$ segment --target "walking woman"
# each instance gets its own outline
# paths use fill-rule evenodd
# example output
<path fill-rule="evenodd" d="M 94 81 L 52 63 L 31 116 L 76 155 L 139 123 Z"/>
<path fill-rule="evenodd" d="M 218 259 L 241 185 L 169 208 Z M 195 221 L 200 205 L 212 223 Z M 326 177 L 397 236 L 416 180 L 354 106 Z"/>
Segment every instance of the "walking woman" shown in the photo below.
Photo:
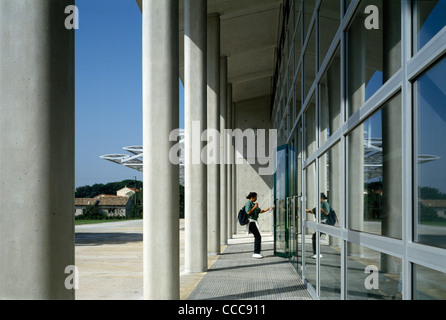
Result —
<path fill-rule="evenodd" d="M 260 209 L 257 202 L 257 193 L 251 191 L 247 197 L 248 200 L 245 205 L 245 210 L 248 215 L 249 222 L 247 225 L 247 232 L 249 235 L 249 232 L 253 234 L 255 239 L 254 244 L 254 253 L 252 257 L 260 259 L 264 257 L 260 254 L 261 250 L 261 240 L 260 229 L 258 224 L 258 220 L 259 214 L 269 211 L 272 207 L 265 210 Z"/>

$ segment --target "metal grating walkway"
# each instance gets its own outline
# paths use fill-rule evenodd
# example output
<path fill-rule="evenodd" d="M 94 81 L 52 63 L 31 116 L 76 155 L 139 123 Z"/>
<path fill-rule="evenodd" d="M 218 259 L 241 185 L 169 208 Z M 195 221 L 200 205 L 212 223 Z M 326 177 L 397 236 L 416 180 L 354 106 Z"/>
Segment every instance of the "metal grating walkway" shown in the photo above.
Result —
<path fill-rule="evenodd" d="M 234 244 L 230 244 L 213 265 L 189 296 L 187 300 L 300 300 L 312 300 L 312 297 L 305 287 L 302 281 L 288 260 L 280 257 L 274 256 L 272 241 L 262 241 L 262 251 L 263 259 L 256 259 L 252 258 L 253 248 L 253 243 Z"/>

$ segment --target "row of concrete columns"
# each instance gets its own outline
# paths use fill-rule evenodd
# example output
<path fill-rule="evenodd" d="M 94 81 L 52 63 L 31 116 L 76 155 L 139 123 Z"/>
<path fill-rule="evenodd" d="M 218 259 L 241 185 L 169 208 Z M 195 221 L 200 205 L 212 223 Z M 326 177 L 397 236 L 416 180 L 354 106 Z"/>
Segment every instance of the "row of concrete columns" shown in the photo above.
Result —
<path fill-rule="evenodd" d="M 232 93 L 227 76 L 227 58 L 220 55 L 220 18 L 217 14 L 207 15 L 207 0 L 185 0 L 184 5 L 184 55 L 185 119 L 185 272 L 193 273 L 207 271 L 208 255 L 219 255 L 221 245 L 225 245 L 232 234 L 232 186 L 233 166 L 224 165 L 233 143 L 221 134 L 218 141 L 211 141 L 216 138 L 208 132 L 221 132 L 232 125 Z M 177 205 L 178 169 L 168 161 L 169 150 L 175 142 L 168 142 L 169 131 L 178 127 L 178 47 L 178 3 L 165 3 L 154 0 L 144 0 L 143 8 L 144 67 L 144 108 L 144 118 L 148 123 L 144 125 L 144 183 L 151 186 L 145 187 L 144 202 L 151 204 L 144 207 L 144 290 L 146 299 L 179 299 L 178 209 Z M 209 143 L 217 144 L 218 148 L 209 149 Z M 207 129 L 208 135 L 202 135 Z"/>
<path fill-rule="evenodd" d="M 0 5 L 0 41 L 2 48 L 0 55 L 0 189 L 2 207 L 0 217 L 0 299 L 74 299 L 73 274 L 75 270 L 74 241 L 74 31 L 65 28 L 65 7 L 74 4 L 72 0 L 47 0 L 31 1 L 1 0 Z M 169 154 L 176 141 L 169 141 L 170 132 L 179 128 L 179 10 L 177 1 L 143 0 L 143 121 L 144 175 L 144 268 L 144 298 L 149 299 L 179 299 L 180 268 L 179 261 L 179 168 L 170 161 Z M 205 142 L 196 151 L 191 140 L 194 123 L 199 125 L 199 134 L 208 128 L 220 129 L 232 125 L 233 111 L 230 89 L 227 85 L 227 59 L 220 59 L 219 20 L 217 15 L 207 16 L 207 0 L 185 0 L 185 107 L 186 161 L 201 155 Z M 191 272 L 207 271 L 207 253 L 220 254 L 220 244 L 226 244 L 233 231 L 231 217 L 234 174 L 232 166 L 188 161 L 185 169 L 185 208 L 186 212 L 185 235 L 185 270 Z M 222 155 L 232 144 L 223 137 Z"/>

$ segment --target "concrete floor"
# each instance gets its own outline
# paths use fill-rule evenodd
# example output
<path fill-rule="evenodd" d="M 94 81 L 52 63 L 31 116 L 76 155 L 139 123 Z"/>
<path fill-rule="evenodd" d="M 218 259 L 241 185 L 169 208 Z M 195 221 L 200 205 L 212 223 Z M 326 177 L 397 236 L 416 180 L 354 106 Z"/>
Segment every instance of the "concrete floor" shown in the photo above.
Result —
<path fill-rule="evenodd" d="M 260 260 L 252 258 L 253 242 L 253 235 L 247 236 L 243 234 L 236 235 L 228 241 L 228 246 L 221 246 L 221 255 L 208 256 L 208 272 L 190 274 L 184 272 L 184 220 L 180 220 L 180 300 L 191 300 L 224 299 L 237 300 L 244 299 L 285 300 L 292 299 L 307 300 L 311 298 L 297 274 L 287 259 L 274 256 L 273 243 L 273 238 L 271 234 L 262 233 L 262 253 L 265 258 Z M 76 263 L 79 273 L 78 282 L 79 286 L 76 292 L 76 300 L 143 300 L 143 220 L 135 220 L 76 226 Z"/>
<path fill-rule="evenodd" d="M 76 292 L 76 300 L 138 300 L 143 299 L 143 223 L 142 220 L 125 221 L 75 226 L 76 235 L 75 262 L 79 272 L 78 285 Z M 184 273 L 184 220 L 180 220 L 180 299 L 185 301 L 206 273 L 188 274 Z M 208 256 L 208 263 L 209 269 L 219 256 Z M 223 253 L 225 247 L 220 249 Z M 247 241 L 252 241 L 250 236 Z"/>

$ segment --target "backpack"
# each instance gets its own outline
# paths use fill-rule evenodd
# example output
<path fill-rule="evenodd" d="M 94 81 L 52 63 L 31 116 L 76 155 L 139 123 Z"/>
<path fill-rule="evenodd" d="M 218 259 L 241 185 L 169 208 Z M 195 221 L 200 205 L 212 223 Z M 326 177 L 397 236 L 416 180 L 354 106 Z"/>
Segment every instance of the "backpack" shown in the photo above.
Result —
<path fill-rule="evenodd" d="M 238 220 L 241 226 L 248 224 L 249 221 L 248 216 L 245 210 L 245 209 L 244 205 L 240 210 L 238 214 Z"/>
<path fill-rule="evenodd" d="M 328 225 L 332 225 L 332 226 L 336 224 L 337 220 L 337 216 L 334 210 L 331 208 L 328 216 L 327 217 L 326 222 Z"/>

